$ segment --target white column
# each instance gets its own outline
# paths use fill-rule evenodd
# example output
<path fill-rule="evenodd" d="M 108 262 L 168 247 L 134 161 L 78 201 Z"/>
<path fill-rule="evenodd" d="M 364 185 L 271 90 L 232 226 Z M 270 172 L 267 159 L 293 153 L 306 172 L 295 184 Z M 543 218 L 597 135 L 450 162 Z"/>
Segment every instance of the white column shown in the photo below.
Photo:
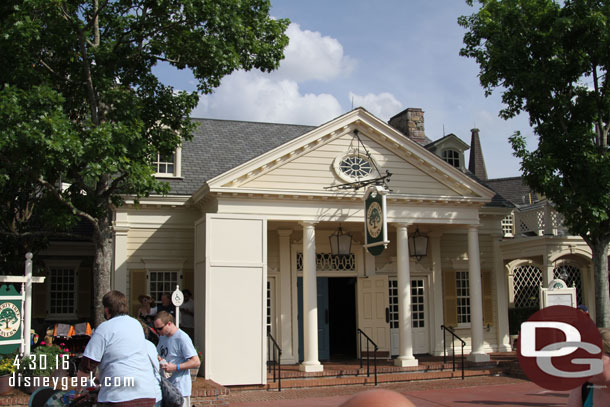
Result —
<path fill-rule="evenodd" d="M 396 224 L 397 236 L 397 274 L 398 296 L 399 338 L 399 355 L 395 360 L 395 365 L 403 367 L 412 366 L 417 366 L 418 362 L 413 355 L 412 328 L 411 295 L 411 283 L 409 259 L 408 234 L 406 224 Z"/>
<path fill-rule="evenodd" d="M 492 256 L 493 262 L 492 266 L 493 280 L 495 282 L 496 296 L 497 330 L 498 351 L 508 352 L 512 350 L 509 333 L 508 312 L 508 299 L 507 276 L 505 275 L 503 261 L 500 248 L 501 235 L 492 235 Z"/>
<path fill-rule="evenodd" d="M 317 305 L 316 257 L 315 240 L 315 222 L 300 222 L 303 226 L 303 318 L 304 360 L 299 367 L 299 371 L 312 372 L 319 372 L 324 370 L 318 359 L 318 331 L 317 316 L 318 312 Z"/>
<path fill-rule="evenodd" d="M 430 325 L 432 326 L 431 349 L 432 354 L 437 355 L 443 355 L 443 334 L 440 326 L 444 323 L 444 313 L 443 306 L 444 302 L 443 291 L 443 279 L 441 263 L 441 232 L 433 232 L 429 234 L 431 263 L 432 271 L 432 297 L 430 303 L 434 308 L 432 313 L 430 313 L 431 317 Z"/>
<path fill-rule="evenodd" d="M 471 353 L 468 357 L 468 360 L 476 362 L 484 362 L 490 360 L 489 356 L 483 351 L 483 324 L 482 301 L 482 289 L 480 263 L 480 252 L 478 234 L 478 225 L 468 225 L 468 249 L 469 271 L 470 306 L 471 326 Z"/>
<path fill-rule="evenodd" d="M 281 363 L 290 364 L 298 363 L 298 355 L 294 355 L 294 350 L 292 344 L 292 325 L 293 321 L 292 306 L 292 292 L 291 287 L 292 277 L 291 279 L 290 237 L 293 231 L 291 230 L 278 230 L 279 239 L 280 287 L 279 316 L 280 314 L 279 340 L 282 351 Z"/>
<path fill-rule="evenodd" d="M 129 294 L 127 291 L 128 284 L 127 255 L 128 238 L 127 234 L 129 229 L 128 224 L 128 216 L 126 212 L 117 212 L 115 216 L 114 229 L 114 276 L 112 280 L 112 286 L 114 290 L 122 291 L 129 299 Z M 146 292 L 147 288 L 142 286 L 140 289 Z"/>
<path fill-rule="evenodd" d="M 550 282 L 554 277 L 554 266 L 553 262 L 551 258 L 551 253 L 548 249 L 543 257 L 543 269 L 541 270 L 542 274 L 542 279 L 543 279 L 542 283 L 543 287 L 548 287 Z"/>

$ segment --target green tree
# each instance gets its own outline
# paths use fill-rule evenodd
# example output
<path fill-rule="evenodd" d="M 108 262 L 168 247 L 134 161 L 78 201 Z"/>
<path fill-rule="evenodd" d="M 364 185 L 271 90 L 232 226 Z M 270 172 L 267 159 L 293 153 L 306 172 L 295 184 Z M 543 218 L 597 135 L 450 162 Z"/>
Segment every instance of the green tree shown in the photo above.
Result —
<path fill-rule="evenodd" d="M 4 308 L 0 314 L 0 323 L 5 323 L 5 328 L 9 329 L 9 324 L 12 323 L 19 321 L 14 311 L 10 308 Z"/>
<path fill-rule="evenodd" d="M 487 96 L 495 89 L 500 89 L 505 107 L 499 114 L 505 119 L 526 111 L 538 140 L 537 150 L 528 151 L 523 135 L 517 132 L 510 139 L 515 154 L 520 160 L 524 181 L 535 191 L 550 199 L 572 233 L 581 236 L 591 249 L 594 269 L 597 326 L 610 327 L 610 309 L 608 275 L 608 245 L 610 241 L 610 154 L 608 148 L 608 133 L 610 129 L 610 94 L 607 74 L 610 63 L 610 2 L 598 0 L 479 0 L 479 10 L 472 15 L 459 17 L 459 24 L 467 29 L 461 55 L 475 59 L 480 68 L 479 78 Z"/>
<path fill-rule="evenodd" d="M 33 247 L 45 233 L 65 232 L 80 219 L 92 224 L 95 251 L 94 272 L 94 322 L 103 322 L 102 295 L 109 290 L 113 247 L 113 208 L 122 205 L 127 197 L 137 200 L 152 193 L 167 193 L 169 185 L 156 181 L 151 163 L 157 153 L 171 154 L 180 143 L 191 138 L 193 126 L 188 116 L 198 101 L 198 93 L 178 91 L 160 82 L 153 69 L 159 64 L 170 64 L 179 70 L 188 69 L 194 74 L 199 93 L 209 93 L 219 85 L 221 78 L 237 69 L 269 71 L 278 67 L 288 40 L 285 30 L 289 21 L 271 19 L 269 0 L 3 0 L 0 4 L 0 172 L 4 221 L 0 222 L 4 239 Z"/>

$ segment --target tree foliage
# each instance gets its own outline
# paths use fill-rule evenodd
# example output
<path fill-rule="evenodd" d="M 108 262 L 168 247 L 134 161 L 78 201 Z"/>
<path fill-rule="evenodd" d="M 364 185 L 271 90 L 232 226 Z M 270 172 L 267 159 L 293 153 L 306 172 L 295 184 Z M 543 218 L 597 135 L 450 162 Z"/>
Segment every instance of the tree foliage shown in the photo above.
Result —
<path fill-rule="evenodd" d="M 94 295 L 96 323 L 102 321 L 101 296 L 109 289 L 112 255 L 112 209 L 122 204 L 126 195 L 139 199 L 152 193 L 166 193 L 169 186 L 156 180 L 151 163 L 158 153 L 170 155 L 183 140 L 190 140 L 193 126 L 188 116 L 198 101 L 198 93 L 177 90 L 163 84 L 155 74 L 154 68 L 161 63 L 192 71 L 200 93 L 210 93 L 224 76 L 237 69 L 269 71 L 278 67 L 288 40 L 284 33 L 288 21 L 269 18 L 269 0 L 3 0 L 0 4 L 0 184 L 3 220 L 0 224 L 1 243 L 11 243 L 0 255 L 39 248 L 52 233 L 69 233 L 74 223 L 84 219 L 93 227 L 92 239 L 96 249 L 94 265 Z"/>
<path fill-rule="evenodd" d="M 537 150 L 528 151 L 523 135 L 517 133 L 510 138 L 515 155 L 520 158 L 524 181 L 535 191 L 550 199 L 572 233 L 581 236 L 592 249 L 595 274 L 596 304 L 596 318 L 599 326 L 610 327 L 610 311 L 607 256 L 610 239 L 610 153 L 608 149 L 608 134 L 610 130 L 610 94 L 607 73 L 610 66 L 610 2 L 599 0 L 479 0 L 479 10 L 471 16 L 461 16 L 458 23 L 467 29 L 461 55 L 474 58 L 480 67 L 479 79 L 487 95 L 500 88 L 505 107 L 499 114 L 506 119 L 523 112 L 527 113 L 538 140 Z"/>

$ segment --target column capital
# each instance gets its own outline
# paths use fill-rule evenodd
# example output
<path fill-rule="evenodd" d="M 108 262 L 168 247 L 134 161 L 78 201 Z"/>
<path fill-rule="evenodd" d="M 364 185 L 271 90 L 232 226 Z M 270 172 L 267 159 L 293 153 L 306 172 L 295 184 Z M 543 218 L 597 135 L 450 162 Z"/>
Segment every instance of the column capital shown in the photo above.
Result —
<path fill-rule="evenodd" d="M 280 237 L 289 237 L 293 232 L 293 230 L 291 229 L 288 230 L 284 229 L 278 229 L 277 232 Z"/>
<path fill-rule="evenodd" d="M 408 227 L 413 225 L 413 223 L 411 222 L 393 222 L 392 224 L 397 228 L 408 228 Z"/>
<path fill-rule="evenodd" d="M 476 230 L 480 229 L 481 225 L 479 224 L 470 224 L 468 225 L 467 226 L 468 230 Z"/>
<path fill-rule="evenodd" d="M 114 226 L 113 229 L 115 236 L 127 236 L 128 233 L 130 229 L 128 226 Z"/>
<path fill-rule="evenodd" d="M 315 227 L 315 225 L 319 222 L 315 221 L 299 221 L 298 223 L 304 227 L 305 228 L 311 227 Z"/>

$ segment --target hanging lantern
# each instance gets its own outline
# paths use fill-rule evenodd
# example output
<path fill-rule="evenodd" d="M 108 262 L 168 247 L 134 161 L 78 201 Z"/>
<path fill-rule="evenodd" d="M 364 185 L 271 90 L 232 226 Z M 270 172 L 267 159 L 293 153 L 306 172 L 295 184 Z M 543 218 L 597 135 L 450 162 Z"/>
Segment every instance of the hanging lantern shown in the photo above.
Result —
<path fill-rule="evenodd" d="M 336 232 L 329 236 L 331 251 L 332 255 L 349 255 L 351 252 L 351 248 L 352 238 L 351 234 L 344 234 L 340 225 Z"/>
<path fill-rule="evenodd" d="M 419 229 L 416 229 L 415 233 L 409 237 L 409 251 L 411 257 L 415 257 L 418 262 L 424 257 L 427 255 L 428 237 L 427 235 L 422 235 L 419 231 Z"/>

